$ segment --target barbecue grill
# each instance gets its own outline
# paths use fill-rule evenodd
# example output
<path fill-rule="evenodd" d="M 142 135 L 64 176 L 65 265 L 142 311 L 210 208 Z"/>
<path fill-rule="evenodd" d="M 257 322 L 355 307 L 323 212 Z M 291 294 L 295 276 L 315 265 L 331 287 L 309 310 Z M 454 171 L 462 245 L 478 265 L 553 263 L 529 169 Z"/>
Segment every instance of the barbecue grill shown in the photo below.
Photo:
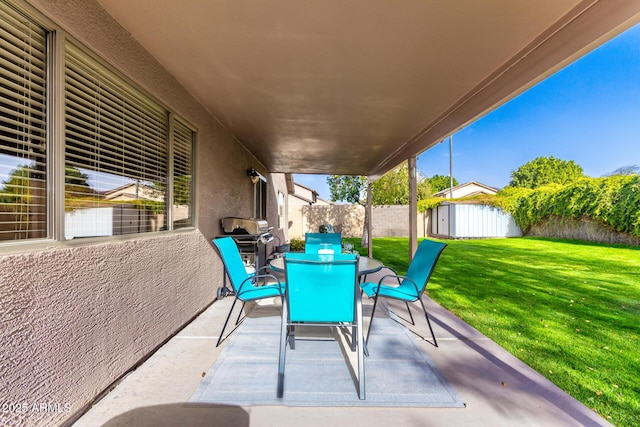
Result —
<path fill-rule="evenodd" d="M 237 245 L 242 259 L 248 271 L 257 271 L 267 265 L 267 244 L 275 238 L 271 232 L 273 228 L 268 226 L 267 221 L 256 219 L 232 217 L 222 218 L 221 223 L 224 235 L 232 237 Z M 223 281 L 223 287 L 218 289 L 218 299 L 234 292 L 226 286 L 226 274 Z"/>

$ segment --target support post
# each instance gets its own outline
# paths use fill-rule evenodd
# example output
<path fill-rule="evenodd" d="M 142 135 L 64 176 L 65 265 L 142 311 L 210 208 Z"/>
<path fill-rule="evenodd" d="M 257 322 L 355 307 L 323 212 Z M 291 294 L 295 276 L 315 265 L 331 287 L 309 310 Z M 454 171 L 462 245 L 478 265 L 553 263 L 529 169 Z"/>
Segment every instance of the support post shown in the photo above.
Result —
<path fill-rule="evenodd" d="M 450 199 L 454 198 L 453 197 L 453 175 L 452 170 L 453 166 L 452 155 L 452 136 L 450 136 L 449 139 L 449 169 L 450 193 Z"/>
<path fill-rule="evenodd" d="M 409 256 L 409 260 L 411 261 L 417 249 L 417 180 L 416 157 L 414 156 L 408 159 L 409 181 L 409 235 L 410 239 Z"/>
<path fill-rule="evenodd" d="M 366 215 L 368 219 L 367 223 L 368 251 L 368 257 L 373 257 L 372 240 L 372 188 L 371 181 L 367 181 L 367 197 L 366 208 L 365 206 L 366 211 L 365 215 Z"/>

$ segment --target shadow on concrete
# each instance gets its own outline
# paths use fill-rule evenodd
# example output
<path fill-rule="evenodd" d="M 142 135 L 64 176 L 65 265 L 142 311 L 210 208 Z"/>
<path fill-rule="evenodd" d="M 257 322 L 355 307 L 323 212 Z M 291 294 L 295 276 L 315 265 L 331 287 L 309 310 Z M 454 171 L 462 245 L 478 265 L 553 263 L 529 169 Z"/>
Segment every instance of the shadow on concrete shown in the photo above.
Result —
<path fill-rule="evenodd" d="M 187 427 L 248 427 L 250 423 L 250 414 L 240 407 L 220 405 L 212 406 L 189 406 L 179 403 L 144 407 L 126 412 L 113 418 L 101 427 L 172 427 L 176 426 Z"/>

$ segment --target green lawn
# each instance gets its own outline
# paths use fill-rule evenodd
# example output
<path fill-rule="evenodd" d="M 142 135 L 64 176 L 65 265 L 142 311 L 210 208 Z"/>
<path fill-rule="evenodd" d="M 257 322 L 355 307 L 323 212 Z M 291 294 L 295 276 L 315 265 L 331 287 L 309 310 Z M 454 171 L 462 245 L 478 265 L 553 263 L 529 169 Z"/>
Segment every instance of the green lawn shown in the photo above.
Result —
<path fill-rule="evenodd" d="M 640 426 L 640 248 L 599 244 L 585 242 L 536 238 L 502 239 L 448 241 L 427 289 L 429 296 L 486 335 L 573 396 L 617 426 Z M 407 270 L 408 238 L 382 238 L 373 240 L 373 255 L 401 273 Z M 347 239 L 359 247 L 359 239 Z"/>

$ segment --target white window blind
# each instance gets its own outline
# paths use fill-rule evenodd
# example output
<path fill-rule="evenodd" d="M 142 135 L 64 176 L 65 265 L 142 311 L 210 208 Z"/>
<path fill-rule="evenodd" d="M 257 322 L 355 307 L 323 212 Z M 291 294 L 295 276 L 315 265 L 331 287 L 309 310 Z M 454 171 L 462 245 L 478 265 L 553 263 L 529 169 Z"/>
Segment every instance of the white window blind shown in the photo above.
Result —
<path fill-rule="evenodd" d="M 193 206 L 193 156 L 194 132 L 184 123 L 176 117 L 173 122 L 173 187 L 173 225 L 175 229 L 187 227 L 194 225 L 192 212 Z"/>
<path fill-rule="evenodd" d="M 47 177 L 46 154 L 46 91 L 47 35 L 46 31 L 3 2 L 0 3 L 0 241 L 7 241 L 47 237 Z"/>
<path fill-rule="evenodd" d="M 72 238 L 150 232 L 166 229 L 166 203 L 168 128 L 168 112 L 163 108 L 71 43 L 66 44 L 65 158 L 66 175 L 65 184 L 65 238 Z"/>

